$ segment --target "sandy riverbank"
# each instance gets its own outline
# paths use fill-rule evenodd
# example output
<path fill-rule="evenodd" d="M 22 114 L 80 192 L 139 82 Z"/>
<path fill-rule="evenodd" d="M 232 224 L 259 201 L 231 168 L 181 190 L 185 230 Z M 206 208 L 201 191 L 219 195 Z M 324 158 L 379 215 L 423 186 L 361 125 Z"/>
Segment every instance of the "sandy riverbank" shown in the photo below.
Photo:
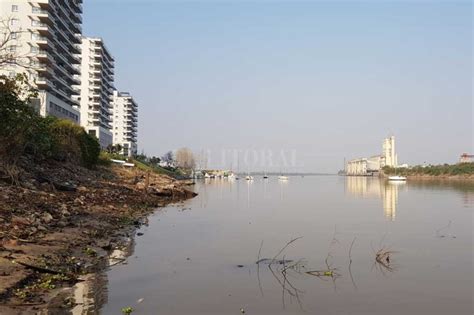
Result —
<path fill-rule="evenodd" d="M 188 183 L 176 180 L 165 175 L 150 174 L 134 169 L 125 169 L 119 166 L 103 167 L 93 171 L 76 166 L 57 163 L 50 163 L 42 166 L 23 167 L 19 182 L 13 186 L 6 177 L 0 178 L 0 268 L 0 314 L 18 314 L 42 312 L 47 309 L 54 314 L 74 307 L 78 301 L 74 300 L 72 287 L 85 280 L 84 275 L 102 271 L 108 264 L 108 256 L 116 249 L 126 245 L 126 240 L 135 228 L 146 222 L 146 216 L 157 208 L 195 196 L 187 187 Z"/>

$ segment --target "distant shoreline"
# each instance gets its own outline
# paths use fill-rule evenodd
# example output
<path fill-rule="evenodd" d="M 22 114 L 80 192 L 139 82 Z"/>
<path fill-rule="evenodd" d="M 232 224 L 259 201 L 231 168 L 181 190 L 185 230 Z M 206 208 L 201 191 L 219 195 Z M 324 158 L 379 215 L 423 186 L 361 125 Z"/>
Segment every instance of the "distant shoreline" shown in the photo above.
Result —
<path fill-rule="evenodd" d="M 474 175 L 409 175 L 408 174 L 407 179 L 414 180 L 445 180 L 450 181 L 448 180 L 459 181 L 474 181 Z"/>

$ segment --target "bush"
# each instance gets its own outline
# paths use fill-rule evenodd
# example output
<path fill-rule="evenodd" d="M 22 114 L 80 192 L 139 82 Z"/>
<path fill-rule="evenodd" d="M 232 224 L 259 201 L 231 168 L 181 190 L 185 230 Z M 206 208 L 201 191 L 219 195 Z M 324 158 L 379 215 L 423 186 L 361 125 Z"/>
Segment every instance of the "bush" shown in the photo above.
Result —
<path fill-rule="evenodd" d="M 19 75 L 16 79 L 11 79 L 0 75 L 0 155 L 4 158 L 4 162 L 14 163 L 21 156 L 26 152 L 30 152 L 38 155 L 51 150 L 53 143 L 48 131 L 49 121 L 39 116 L 29 104 L 31 98 L 36 95 L 34 91 L 28 87 L 24 76 Z"/>
<path fill-rule="evenodd" d="M 91 167 L 97 164 L 99 159 L 100 151 L 101 153 L 99 141 L 94 137 L 88 134 L 84 130 L 79 136 L 79 141 L 81 152 L 81 156 L 83 165 L 87 167 Z"/>
<path fill-rule="evenodd" d="M 100 152 L 100 144 L 96 138 L 88 134 L 83 128 L 69 120 L 53 118 L 53 122 L 50 127 L 51 133 L 55 140 L 54 156 L 56 159 L 73 161 L 82 163 L 85 167 L 91 167 L 98 163 Z"/>
<path fill-rule="evenodd" d="M 3 162 L 9 164 L 15 164 L 20 156 L 28 155 L 37 161 L 51 158 L 62 161 L 72 161 L 91 168 L 98 162 L 100 151 L 100 146 L 96 138 L 86 133 L 84 129 L 71 121 L 52 117 L 41 117 L 30 104 L 32 98 L 37 96 L 36 92 L 27 84 L 26 76 L 20 75 L 13 79 L 0 75 L 0 156 Z"/>

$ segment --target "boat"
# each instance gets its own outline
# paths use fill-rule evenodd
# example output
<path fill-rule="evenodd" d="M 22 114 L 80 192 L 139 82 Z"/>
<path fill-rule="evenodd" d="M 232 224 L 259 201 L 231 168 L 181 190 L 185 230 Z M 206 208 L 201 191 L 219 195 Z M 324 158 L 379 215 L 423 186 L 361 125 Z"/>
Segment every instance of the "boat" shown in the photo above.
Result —
<path fill-rule="evenodd" d="M 269 176 L 265 175 L 264 174 L 263 179 L 268 179 L 268 177 Z"/>
<path fill-rule="evenodd" d="M 408 179 L 404 176 L 400 176 L 397 175 L 393 176 L 389 176 L 388 179 L 390 181 L 405 181 Z"/>
<path fill-rule="evenodd" d="M 245 179 L 248 180 L 253 180 L 254 179 L 253 176 L 247 175 Z"/>
<path fill-rule="evenodd" d="M 281 175 L 277 177 L 279 178 L 277 179 L 284 181 L 288 180 L 288 176 Z"/>

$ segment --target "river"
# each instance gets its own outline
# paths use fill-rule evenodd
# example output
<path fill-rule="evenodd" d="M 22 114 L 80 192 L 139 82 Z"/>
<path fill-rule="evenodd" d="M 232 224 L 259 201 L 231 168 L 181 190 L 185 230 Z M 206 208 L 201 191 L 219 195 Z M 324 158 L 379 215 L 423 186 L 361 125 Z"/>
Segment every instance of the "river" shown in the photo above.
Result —
<path fill-rule="evenodd" d="M 104 276 L 108 283 L 101 314 L 120 314 L 123 307 L 132 307 L 135 314 L 303 314 L 473 314 L 473 231 L 474 183 L 420 181 L 395 184 L 374 178 L 327 176 L 293 176 L 287 181 L 280 181 L 274 176 L 266 180 L 256 177 L 254 181 L 214 179 L 198 182 L 193 189 L 200 194 L 194 199 L 156 211 L 149 219 L 149 224 L 140 228 L 133 250 L 126 264 L 114 266 Z M 267 258 L 259 264 L 255 261 Z"/>

